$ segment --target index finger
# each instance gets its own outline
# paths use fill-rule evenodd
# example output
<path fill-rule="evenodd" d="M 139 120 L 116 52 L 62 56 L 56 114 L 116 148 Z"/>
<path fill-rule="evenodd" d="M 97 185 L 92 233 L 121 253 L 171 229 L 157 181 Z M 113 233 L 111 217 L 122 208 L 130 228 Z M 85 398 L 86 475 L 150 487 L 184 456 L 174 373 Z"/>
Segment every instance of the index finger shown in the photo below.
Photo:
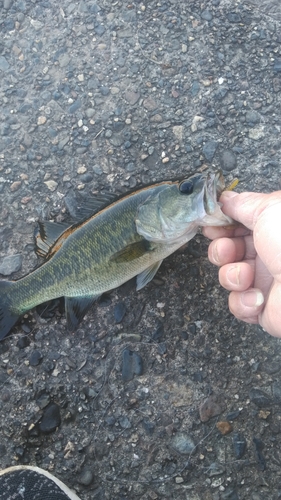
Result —
<path fill-rule="evenodd" d="M 244 226 L 230 227 L 223 227 L 221 226 L 217 227 L 211 226 L 207 226 L 202 228 L 202 231 L 203 235 L 210 239 L 215 239 L 225 237 L 234 237 L 245 236 L 251 233 L 251 231 L 245 227 Z"/>

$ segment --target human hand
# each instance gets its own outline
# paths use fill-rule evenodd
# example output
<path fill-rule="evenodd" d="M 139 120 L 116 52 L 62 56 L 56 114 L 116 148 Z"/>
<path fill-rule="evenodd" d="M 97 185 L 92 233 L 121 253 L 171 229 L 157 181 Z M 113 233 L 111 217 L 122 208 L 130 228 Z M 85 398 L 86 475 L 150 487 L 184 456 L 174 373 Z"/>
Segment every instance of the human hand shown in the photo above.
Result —
<path fill-rule="evenodd" d="M 240 194 L 226 191 L 222 195 L 220 200 L 223 205 L 223 212 L 245 226 L 231 229 L 220 227 L 205 227 L 203 231 L 204 235 L 213 240 L 209 245 L 208 256 L 211 262 L 220 267 L 219 274 L 219 280 L 221 285 L 231 292 L 229 296 L 229 309 L 237 318 L 249 323 L 258 323 L 270 334 L 277 337 L 281 337 L 281 190 L 270 194 L 249 193 L 245 192 Z"/>

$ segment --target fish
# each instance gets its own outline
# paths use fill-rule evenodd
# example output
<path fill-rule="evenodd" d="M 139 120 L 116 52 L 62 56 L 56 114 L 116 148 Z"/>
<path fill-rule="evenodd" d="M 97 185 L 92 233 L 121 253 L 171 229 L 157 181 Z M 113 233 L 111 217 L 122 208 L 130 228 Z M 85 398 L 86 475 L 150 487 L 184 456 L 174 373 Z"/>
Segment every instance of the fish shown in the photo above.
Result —
<path fill-rule="evenodd" d="M 43 262 L 28 275 L 13 281 L 0 281 L 0 340 L 4 338 L 26 312 L 47 301 L 64 297 L 68 331 L 74 331 L 93 304 L 102 294 L 118 287 L 132 278 L 136 277 L 136 289 L 140 290 L 151 281 L 157 272 L 163 260 L 185 244 L 194 237 L 200 226 L 228 226 L 234 222 L 222 212 L 218 197 L 226 186 L 221 171 L 208 172 L 198 173 L 186 179 L 173 181 L 164 181 L 144 187 L 122 196 L 78 222 L 70 224 L 47 221 L 39 223 L 35 238 L 37 254 L 44 258 Z"/>

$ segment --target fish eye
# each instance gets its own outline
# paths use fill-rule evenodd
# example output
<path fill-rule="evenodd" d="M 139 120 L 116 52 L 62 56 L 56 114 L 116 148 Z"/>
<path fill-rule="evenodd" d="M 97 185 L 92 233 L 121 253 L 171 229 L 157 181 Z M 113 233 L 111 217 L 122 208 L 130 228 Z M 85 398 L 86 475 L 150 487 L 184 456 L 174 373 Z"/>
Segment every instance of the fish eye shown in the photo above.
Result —
<path fill-rule="evenodd" d="M 187 180 L 182 182 L 179 187 L 180 192 L 184 194 L 192 194 L 193 190 L 193 184 L 192 180 Z"/>

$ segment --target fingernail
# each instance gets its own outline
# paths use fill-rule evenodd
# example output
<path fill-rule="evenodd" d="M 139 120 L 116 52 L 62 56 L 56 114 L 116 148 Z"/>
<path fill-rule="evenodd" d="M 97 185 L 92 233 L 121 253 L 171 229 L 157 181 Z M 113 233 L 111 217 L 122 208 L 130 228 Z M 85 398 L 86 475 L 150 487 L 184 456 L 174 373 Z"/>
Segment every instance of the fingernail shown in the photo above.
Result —
<path fill-rule="evenodd" d="M 240 283 L 240 265 L 238 265 L 231 267 L 227 272 L 227 277 L 230 283 L 234 285 L 239 285 Z"/>
<path fill-rule="evenodd" d="M 250 290 L 245 292 L 244 292 L 241 297 L 241 301 L 244 306 L 249 307 L 257 307 L 261 306 L 264 302 L 264 298 L 263 294 L 259 291 Z"/>
<path fill-rule="evenodd" d="M 217 246 L 216 242 L 213 246 L 212 253 L 212 258 L 214 263 L 218 265 L 220 264 L 218 252 Z"/>
<path fill-rule="evenodd" d="M 233 191 L 223 191 L 222 195 L 221 196 L 229 199 L 234 197 L 238 195 L 239 194 Z"/>

